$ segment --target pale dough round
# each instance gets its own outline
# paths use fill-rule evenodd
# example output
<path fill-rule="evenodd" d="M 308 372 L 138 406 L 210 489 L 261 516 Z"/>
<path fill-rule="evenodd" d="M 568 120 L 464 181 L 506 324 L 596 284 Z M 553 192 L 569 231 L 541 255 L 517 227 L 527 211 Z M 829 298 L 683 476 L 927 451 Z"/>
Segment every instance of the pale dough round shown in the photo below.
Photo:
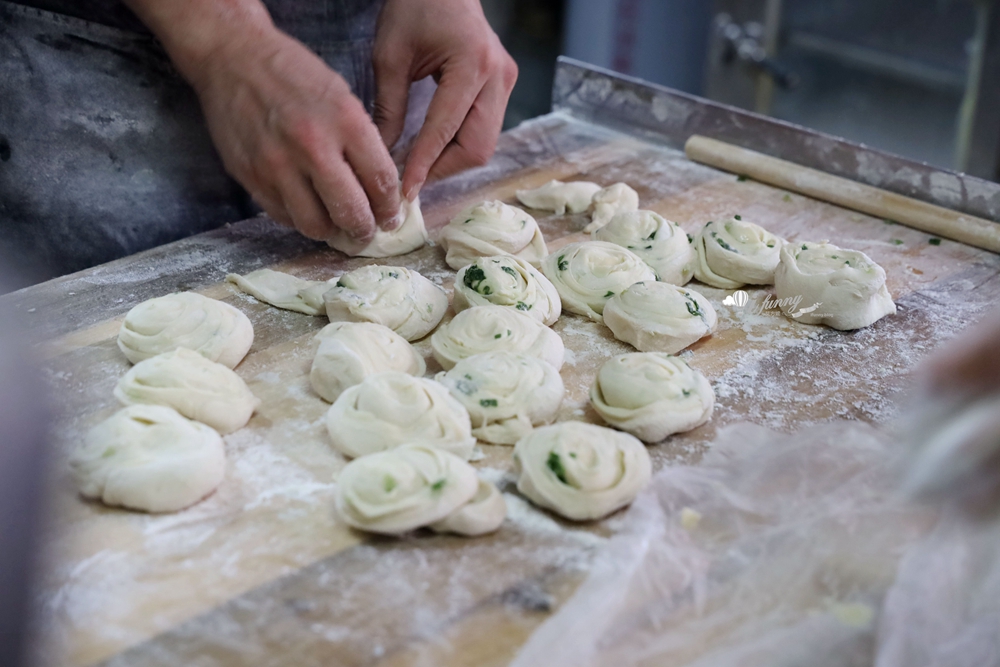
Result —
<path fill-rule="evenodd" d="M 774 283 L 774 273 L 779 261 L 783 240 L 759 226 L 737 215 L 727 220 L 707 222 L 695 240 L 697 259 L 694 276 L 703 283 L 725 289 L 736 289 L 746 284 L 765 285 Z"/>
<path fill-rule="evenodd" d="M 480 479 L 477 491 L 471 500 L 451 513 L 443 519 L 428 526 L 437 533 L 453 533 L 466 536 L 478 536 L 493 532 L 499 528 L 506 517 L 506 504 L 496 485 Z"/>
<path fill-rule="evenodd" d="M 507 255 L 479 258 L 459 271 L 455 280 L 453 307 L 456 313 L 473 306 L 492 305 L 511 307 L 547 325 L 555 323 L 561 313 L 561 299 L 554 285 L 540 272 L 523 259 Z"/>
<path fill-rule="evenodd" d="M 595 193 L 592 199 L 592 220 L 583 231 L 587 233 L 592 233 L 602 228 L 617 214 L 637 211 L 639 207 L 639 198 L 637 192 L 625 183 L 616 183 Z"/>
<path fill-rule="evenodd" d="M 689 282 L 694 273 L 697 257 L 694 247 L 683 230 L 676 223 L 667 220 L 653 211 L 641 210 L 616 215 L 593 235 L 594 240 L 609 242 L 626 248 L 634 253 L 655 270 L 658 280 L 676 285 L 683 285 Z"/>
<path fill-rule="evenodd" d="M 559 335 L 538 321 L 511 308 L 490 305 L 473 307 L 458 313 L 453 320 L 439 328 L 431 338 L 432 350 L 435 358 L 445 370 L 451 369 L 460 360 L 478 354 L 500 350 L 522 353 L 538 358 L 550 364 L 558 370 L 562 366 L 564 357 L 564 345 Z"/>
<path fill-rule="evenodd" d="M 635 284 L 608 301 L 603 314 L 605 323 L 617 339 L 630 344 L 642 352 L 656 351 L 671 354 L 678 352 L 714 331 L 717 321 L 717 315 L 712 305 L 705 297 L 694 290 L 662 282 L 643 281 Z"/>
<path fill-rule="evenodd" d="M 543 236 L 534 218 L 519 208 L 495 200 L 484 202 L 464 210 L 452 219 L 442 232 L 440 243 L 446 251 L 446 263 L 453 269 L 457 270 L 481 257 L 488 257 L 507 254 L 517 256 L 535 266 L 548 254 Z"/>
<path fill-rule="evenodd" d="M 571 213 L 581 213 L 587 211 L 591 205 L 593 196 L 602 189 L 600 185 L 584 181 L 564 183 L 557 180 L 552 180 L 536 189 L 516 190 L 516 197 L 524 205 L 535 209 L 551 211 L 562 216 L 567 210 Z"/>
<path fill-rule="evenodd" d="M 260 300 L 278 308 L 294 311 L 309 315 L 325 315 L 325 305 L 321 295 L 334 284 L 328 282 L 304 280 L 288 274 L 268 269 L 261 269 L 243 276 L 236 274 L 228 274 L 225 280 L 235 285 L 242 291 Z"/>
<path fill-rule="evenodd" d="M 394 231 L 387 231 L 377 228 L 373 239 L 366 244 L 360 243 L 338 228 L 327 242 L 332 247 L 348 255 L 375 258 L 383 258 L 405 254 L 424 246 L 428 239 L 418 197 L 411 203 L 403 197 L 401 202 L 399 216 L 403 223 Z"/>

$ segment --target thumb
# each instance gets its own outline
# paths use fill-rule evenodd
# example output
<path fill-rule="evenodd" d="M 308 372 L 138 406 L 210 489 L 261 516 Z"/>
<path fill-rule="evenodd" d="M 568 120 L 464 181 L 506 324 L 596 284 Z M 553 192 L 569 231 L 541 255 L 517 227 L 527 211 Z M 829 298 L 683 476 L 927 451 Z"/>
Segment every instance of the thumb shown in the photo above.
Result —
<path fill-rule="evenodd" d="M 397 60 L 389 60 L 376 54 L 373 60 L 376 88 L 376 94 L 373 117 L 376 125 L 386 146 L 391 150 L 400 137 L 404 129 L 410 86 L 409 68 Z"/>

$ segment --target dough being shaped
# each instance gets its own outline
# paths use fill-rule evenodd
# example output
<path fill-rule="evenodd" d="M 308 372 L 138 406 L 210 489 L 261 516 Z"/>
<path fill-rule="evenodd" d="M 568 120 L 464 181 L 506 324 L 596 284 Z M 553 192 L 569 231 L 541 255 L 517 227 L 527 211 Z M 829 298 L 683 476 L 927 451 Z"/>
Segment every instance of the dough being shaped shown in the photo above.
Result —
<path fill-rule="evenodd" d="M 487 201 L 462 211 L 445 227 L 440 238 L 441 245 L 447 251 L 446 262 L 451 268 L 457 270 L 481 257 L 488 257 L 507 254 L 516 256 L 536 266 L 548 254 L 543 236 L 534 218 L 519 208 L 495 201 Z"/>
<path fill-rule="evenodd" d="M 788 244 L 782 249 L 780 263 L 775 273 L 775 292 L 779 305 L 786 316 L 808 324 L 825 324 L 838 330 L 852 330 L 868 326 L 885 316 L 896 312 L 896 307 L 886 287 L 886 275 L 884 269 L 862 252 L 840 248 L 827 242 L 815 243 Z"/>
<path fill-rule="evenodd" d="M 352 257 L 382 258 L 406 254 L 425 245 L 428 239 L 418 197 L 411 203 L 403 197 L 400 207 L 399 216 L 403 223 L 396 229 L 390 232 L 377 228 L 373 239 L 366 244 L 360 243 L 338 228 L 327 241 L 328 245 Z"/>
<path fill-rule="evenodd" d="M 138 404 L 164 405 L 173 408 L 185 417 L 206 424 L 222 434 L 231 433 L 245 426 L 260 403 L 240 377 L 225 365 L 210 361 L 201 355 L 184 347 L 173 351 L 161 354 L 138 363 L 121 378 L 114 390 L 115 397 L 125 405 Z"/>
<path fill-rule="evenodd" d="M 711 221 L 705 225 L 695 240 L 697 259 L 694 276 L 703 283 L 725 289 L 736 289 L 746 284 L 761 285 L 772 284 L 784 241 L 756 224 L 736 217 L 721 222 Z"/>
<path fill-rule="evenodd" d="M 320 343 L 313 361 L 310 373 L 310 382 L 317 394 L 325 400 L 332 403 L 349 387 L 359 384 L 368 376 L 384 372 L 400 372 L 419 377 L 427 371 L 425 361 L 406 340 L 387 327 L 369 322 L 336 322 L 328 325 L 316 335 Z"/>
<path fill-rule="evenodd" d="M 603 314 L 605 324 L 609 327 L 617 339 L 630 344 L 642 352 L 659 352 L 674 354 L 714 331 L 717 321 L 717 315 L 711 304 L 705 297 L 694 290 L 662 282 L 644 282 L 634 284 L 608 301 Z"/>
<path fill-rule="evenodd" d="M 585 227 L 584 232 L 592 233 L 602 228 L 617 214 L 639 211 L 639 200 L 638 193 L 625 183 L 616 183 L 595 193 L 592 200 L 592 222 Z"/>
<path fill-rule="evenodd" d="M 336 281 L 335 286 L 324 293 L 327 314 L 331 322 L 345 321 L 356 322 L 368 321 L 387 326 L 408 341 L 421 339 L 437 326 L 448 307 L 447 293 L 417 272 L 403 267 L 369 265 L 344 274 Z"/>
<path fill-rule="evenodd" d="M 591 205 L 593 196 L 602 189 L 600 185 L 590 182 L 583 181 L 564 183 L 557 180 L 553 180 L 535 189 L 516 190 L 516 197 L 524 205 L 535 209 L 551 211 L 560 215 L 568 211 L 572 213 L 580 213 L 588 210 Z"/>
<path fill-rule="evenodd" d="M 561 302 L 559 294 L 554 285 L 540 272 L 523 259 L 511 256 L 496 256 L 478 259 L 458 272 L 455 281 L 453 308 L 457 313 L 473 306 L 494 305 L 514 308 L 546 325 L 554 324 L 561 313 Z"/>
<path fill-rule="evenodd" d="M 709 382 L 700 372 L 690 368 L 683 359 L 661 353 L 652 352 L 624 354 L 614 357 L 601 366 L 590 392 L 590 399 L 594 408 L 606 422 L 647 442 L 658 442 L 672 434 L 689 431 L 705 423 L 710 419 L 714 405 L 714 393 Z"/>
<path fill-rule="evenodd" d="M 222 481 L 225 469 L 225 456 L 223 442 L 219 434 L 208 426 L 186 419 L 175 410 L 167 406 L 138 404 L 126 407 L 92 428 L 87 434 L 83 443 L 71 456 L 69 463 L 82 495 L 88 498 L 99 499 L 103 504 L 150 512 L 174 512 L 194 504 L 214 491 Z"/>
<path fill-rule="evenodd" d="M 338 477 L 335 504 L 339 516 L 350 526 L 368 532 L 390 535 L 397 535 L 441 521 L 474 498 L 479 488 L 479 480 L 474 468 L 460 458 L 444 450 L 423 445 L 408 444 L 392 450 L 361 457 L 350 462 L 343 468 Z"/>
<path fill-rule="evenodd" d="M 435 358 L 445 370 L 451 369 L 461 360 L 477 354 L 502 350 L 526 354 L 543 360 L 558 370 L 562 366 L 564 357 L 564 345 L 559 335 L 538 321 L 511 308 L 490 305 L 473 307 L 459 313 L 448 323 L 440 327 L 431 338 L 432 350 Z"/>
<path fill-rule="evenodd" d="M 150 299 L 137 305 L 127 313 L 118 334 L 118 346 L 131 363 L 137 363 L 151 357 L 183 347 L 193 350 L 210 360 L 233 369 L 245 356 L 253 343 L 253 327 L 246 315 L 228 304 L 191 292 L 183 292 Z"/>
<path fill-rule="evenodd" d="M 593 236 L 594 240 L 609 242 L 630 250 L 654 269 L 659 280 L 676 285 L 685 285 L 693 277 L 697 256 L 694 247 L 683 230 L 676 224 L 651 211 L 642 210 L 615 215 L 606 225 L 595 232 Z"/>
<path fill-rule="evenodd" d="M 477 355 L 461 360 L 449 371 L 440 373 L 435 377 L 469 412 L 473 426 L 472 434 L 481 440 L 494 444 L 513 445 L 536 425 L 553 422 L 565 392 L 559 372 L 548 363 L 528 355 L 504 351 L 496 351 Z"/>
<path fill-rule="evenodd" d="M 354 458 L 395 448 L 406 443 L 415 443 L 446 450 L 467 460 L 471 457 L 476 442 L 471 433 L 470 417 L 464 406 L 453 397 L 444 386 L 432 380 L 397 372 L 386 372 L 368 376 L 360 383 L 344 390 L 330 408 L 326 417 L 327 429 L 335 448 L 345 455 Z"/>
<path fill-rule="evenodd" d="M 519 472 L 518 490 L 537 505 L 552 510 L 566 518 L 579 521 L 601 518 L 631 503 L 651 478 L 651 461 L 643 444 L 633 436 L 600 426 L 579 422 L 564 422 L 536 429 L 519 441 L 514 450 L 515 469 Z"/>
<path fill-rule="evenodd" d="M 602 240 L 570 244 L 551 254 L 543 261 L 542 272 L 555 286 L 562 300 L 563 309 L 586 316 L 595 321 L 602 322 L 602 313 L 608 300 L 637 282 L 657 279 L 654 270 L 632 251 Z"/>
<path fill-rule="evenodd" d="M 227 274 L 226 280 L 257 299 L 276 307 L 315 316 L 325 314 L 325 306 L 321 294 L 333 285 L 323 281 L 314 281 L 304 280 L 288 274 L 268 269 L 261 269 L 243 276 L 236 274 Z"/>
<path fill-rule="evenodd" d="M 439 533 L 453 533 L 466 536 L 477 536 L 486 534 L 496 531 L 501 525 L 506 517 L 506 503 L 496 486 L 480 478 L 477 490 L 472 499 L 441 520 L 429 525 L 432 530 Z"/>

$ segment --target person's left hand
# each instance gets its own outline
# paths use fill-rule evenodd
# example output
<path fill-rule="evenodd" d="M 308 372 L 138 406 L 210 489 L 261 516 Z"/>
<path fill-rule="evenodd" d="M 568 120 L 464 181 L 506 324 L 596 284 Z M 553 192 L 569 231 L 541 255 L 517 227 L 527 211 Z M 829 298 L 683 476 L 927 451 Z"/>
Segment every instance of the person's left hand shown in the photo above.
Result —
<path fill-rule="evenodd" d="M 424 124 L 415 141 L 406 163 L 402 184 L 404 196 L 412 201 L 426 180 L 438 178 L 488 162 L 495 149 L 507 103 L 517 77 L 517 67 L 487 22 L 478 0 L 387 0 L 380 14 L 373 55 L 377 91 L 374 117 L 386 145 L 391 148 L 403 132 L 410 83 L 434 75 L 439 87 L 431 101 Z"/>

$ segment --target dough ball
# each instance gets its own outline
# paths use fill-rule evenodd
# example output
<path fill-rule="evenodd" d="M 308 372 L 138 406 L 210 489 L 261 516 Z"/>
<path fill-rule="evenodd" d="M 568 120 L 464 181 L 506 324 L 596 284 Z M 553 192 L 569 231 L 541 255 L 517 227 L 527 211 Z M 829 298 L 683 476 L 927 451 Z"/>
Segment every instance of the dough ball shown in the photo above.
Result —
<path fill-rule="evenodd" d="M 201 355 L 184 347 L 143 360 L 129 370 L 114 389 L 114 396 L 124 404 L 151 404 L 171 407 L 185 417 L 206 424 L 222 434 L 231 433 L 245 426 L 260 403 L 240 377 L 225 365 L 210 361 Z"/>
<path fill-rule="evenodd" d="M 885 285 L 886 275 L 884 269 L 862 252 L 843 249 L 827 242 L 815 243 L 788 244 L 782 249 L 780 263 L 775 273 L 775 291 L 778 303 L 785 315 L 807 324 L 825 324 L 838 330 L 852 330 L 868 326 L 885 316 L 896 312 L 896 307 Z"/>
<path fill-rule="evenodd" d="M 268 269 L 262 269 L 243 276 L 236 274 L 228 274 L 226 280 L 257 299 L 276 307 L 315 316 L 325 314 L 325 306 L 322 295 L 333 284 L 322 281 L 312 281 L 300 279 L 292 275 Z"/>
<path fill-rule="evenodd" d="M 665 354 L 652 352 L 623 354 L 610 359 L 601 366 L 590 392 L 591 403 L 604 420 L 611 425 L 632 434 L 646 442 L 658 442 L 672 434 L 689 431 L 705 423 L 710 419 L 714 405 L 714 393 L 709 382 L 700 372 L 690 368 L 683 359 Z"/>
<path fill-rule="evenodd" d="M 674 354 L 714 331 L 717 321 L 717 315 L 710 302 L 703 296 L 694 290 L 662 282 L 643 281 L 635 284 L 609 300 L 603 314 L 605 323 L 611 330 L 617 339 L 630 344 L 642 352 L 659 352 Z"/>
<path fill-rule="evenodd" d="M 477 536 L 493 532 L 499 528 L 506 517 L 506 503 L 496 486 L 480 478 L 477 490 L 472 499 L 441 520 L 429 525 L 432 530 L 439 533 L 453 533 L 466 536 Z"/>
<path fill-rule="evenodd" d="M 547 362 L 558 370 L 562 366 L 564 355 L 564 346 L 560 336 L 536 320 L 514 309 L 493 305 L 473 307 L 458 313 L 453 320 L 439 328 L 430 339 L 434 356 L 444 369 L 451 369 L 459 361 L 477 354 L 502 350 L 526 354 Z"/>
<path fill-rule="evenodd" d="M 761 227 L 738 216 L 728 220 L 707 222 L 695 240 L 697 259 L 694 276 L 703 283 L 723 289 L 736 289 L 746 284 L 761 285 L 772 284 L 784 241 Z"/>
<path fill-rule="evenodd" d="M 332 247 L 350 256 L 382 258 L 406 254 L 425 245 L 428 239 L 418 197 L 411 203 L 403 197 L 400 207 L 399 216 L 403 221 L 398 228 L 390 232 L 377 228 L 373 239 L 366 244 L 360 243 L 338 228 L 326 242 Z"/>
<path fill-rule="evenodd" d="M 475 444 L 468 412 L 442 385 L 432 380 L 397 372 L 387 372 L 368 376 L 362 382 L 343 391 L 328 411 L 326 419 L 327 430 L 336 449 L 345 455 L 354 458 L 395 448 L 406 443 L 416 443 L 446 450 L 466 460 L 471 457 Z"/>
<path fill-rule="evenodd" d="M 651 463 L 648 453 L 640 441 L 630 435 L 599 426 L 578 422 L 564 422 L 536 429 L 517 443 L 514 450 L 515 468 L 520 475 L 517 485 L 518 490 L 537 505 L 552 510 L 566 518 L 579 521 L 601 518 L 631 503 L 651 478 Z"/>
<path fill-rule="evenodd" d="M 591 205 L 593 196 L 602 189 L 600 185 L 589 182 L 575 182 L 565 183 L 554 179 L 544 185 L 534 189 L 516 190 L 516 197 L 524 205 L 535 209 L 551 211 L 557 214 L 564 214 L 567 210 L 571 213 L 581 213 L 587 211 Z"/>
<path fill-rule="evenodd" d="M 441 449 L 419 444 L 408 444 L 392 450 L 361 457 L 347 464 L 338 476 L 335 504 L 338 514 L 348 525 L 367 532 L 396 535 L 441 521 L 474 498 L 479 488 L 479 480 L 473 467 L 457 456 Z"/>
<path fill-rule="evenodd" d="M 446 252 L 446 263 L 453 269 L 457 270 L 481 257 L 488 257 L 507 254 L 516 256 L 536 266 L 548 254 L 543 236 L 534 218 L 519 208 L 496 201 L 487 201 L 462 211 L 443 230 L 440 241 Z"/>
<path fill-rule="evenodd" d="M 150 512 L 173 512 L 192 505 L 214 491 L 222 481 L 225 469 L 225 456 L 223 443 L 219 434 L 209 427 L 185 418 L 172 408 L 166 406 L 137 404 L 126 407 L 90 430 L 81 446 L 70 457 L 70 467 L 84 497 L 102 500 L 103 504 Z"/>
<path fill-rule="evenodd" d="M 137 305 L 128 312 L 119 331 L 118 346 L 131 363 L 137 363 L 151 357 L 183 347 L 196 351 L 208 359 L 233 368 L 244 358 L 252 345 L 254 333 L 249 319 L 239 310 L 225 303 L 191 292 L 184 292 L 151 299 Z"/>
<path fill-rule="evenodd" d="M 571 244 L 551 254 L 543 261 L 542 272 L 555 286 L 561 298 L 564 309 L 600 322 L 605 305 L 609 299 L 639 281 L 656 281 L 656 274 L 642 259 L 632 252 L 615 244 L 599 241 L 592 241 Z"/>
<path fill-rule="evenodd" d="M 447 294 L 418 272 L 402 267 L 369 265 L 344 274 L 336 281 L 335 285 L 324 294 L 327 314 L 331 322 L 347 321 L 352 322 L 368 321 L 387 326 L 408 341 L 416 340 L 424 337 L 438 325 L 448 307 Z"/>
<path fill-rule="evenodd" d="M 651 211 L 641 210 L 616 215 L 593 235 L 594 240 L 609 242 L 630 250 L 655 270 L 658 280 L 676 285 L 683 285 L 689 282 L 694 272 L 697 256 L 694 247 L 683 230 L 676 224 Z"/>
<path fill-rule="evenodd" d="M 345 389 L 360 383 L 368 376 L 378 373 L 394 371 L 421 377 L 427 369 L 424 360 L 406 340 L 387 327 L 369 322 L 336 322 L 329 324 L 316 335 L 320 342 L 310 371 L 310 382 L 316 393 L 328 402 L 334 402 Z"/>
<path fill-rule="evenodd" d="M 495 444 L 513 445 L 536 425 L 551 422 L 555 417 L 565 392 L 562 380 L 557 370 L 546 362 L 528 355 L 504 351 L 497 351 L 476 355 L 458 361 L 452 369 L 438 374 L 435 379 L 446 387 L 451 393 L 469 412 L 473 426 L 472 433 L 479 439 Z"/>
<path fill-rule="evenodd" d="M 461 269 L 456 276 L 453 304 L 454 311 L 459 312 L 472 306 L 495 305 L 514 308 L 546 325 L 554 324 L 561 313 L 561 300 L 555 286 L 540 272 L 524 260 L 511 256 L 495 256 L 479 259 Z"/>
<path fill-rule="evenodd" d="M 592 233 L 602 228 L 617 214 L 637 211 L 639 207 L 639 200 L 638 193 L 625 183 L 617 183 L 602 189 L 592 196 L 592 222 L 585 227 L 584 232 Z"/>

